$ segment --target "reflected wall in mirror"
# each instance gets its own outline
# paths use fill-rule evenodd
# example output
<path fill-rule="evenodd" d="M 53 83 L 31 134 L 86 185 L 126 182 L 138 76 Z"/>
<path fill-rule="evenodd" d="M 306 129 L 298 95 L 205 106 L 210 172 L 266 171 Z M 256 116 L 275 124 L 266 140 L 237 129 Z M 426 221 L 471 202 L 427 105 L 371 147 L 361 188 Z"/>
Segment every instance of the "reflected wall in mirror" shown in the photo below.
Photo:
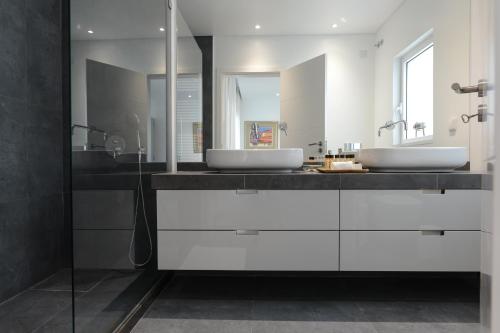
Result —
<path fill-rule="evenodd" d="M 203 145 L 201 132 L 202 130 L 202 72 L 203 54 L 197 42 L 193 36 L 180 11 L 177 11 L 177 31 L 178 35 L 177 44 L 177 85 L 176 108 L 176 142 L 177 162 L 203 162 L 203 156 L 202 145 Z"/>
<path fill-rule="evenodd" d="M 214 0 L 209 2 L 200 0 L 179 0 L 178 5 L 188 25 L 195 36 L 213 36 L 214 58 L 214 148 L 233 149 L 245 149 L 243 134 L 244 104 L 259 104 L 257 96 L 254 103 L 243 95 L 241 80 L 247 77 L 280 75 L 279 120 L 275 110 L 262 105 L 249 120 L 257 122 L 272 120 L 287 126 L 287 133 L 279 131 L 278 147 L 304 148 L 304 158 L 322 155 L 328 150 L 336 151 L 348 142 L 361 143 L 363 147 L 386 147 L 398 145 L 460 146 L 469 147 L 469 125 L 460 122 L 460 114 L 470 114 L 468 97 L 456 95 L 449 87 L 454 82 L 469 82 L 470 26 L 470 0 L 392 0 L 370 1 L 364 0 L 342 1 L 311 0 L 306 2 L 297 0 L 251 1 Z M 389 121 L 399 123 L 381 129 Z"/>
<path fill-rule="evenodd" d="M 136 163 L 139 149 L 143 152 L 143 161 L 164 161 L 165 155 L 158 152 L 159 146 L 166 147 L 165 137 L 151 131 L 165 127 L 166 89 L 162 89 L 151 79 L 151 75 L 166 75 L 165 1 L 161 0 L 149 0 L 140 2 L 124 0 L 93 1 L 91 6 L 87 1 L 72 0 L 71 50 L 73 149 L 79 151 L 77 161 L 84 160 L 88 162 L 86 167 L 101 167 L 123 162 Z"/>
<path fill-rule="evenodd" d="M 90 3 L 80 0 L 72 0 L 71 55 L 73 146 L 75 162 L 85 161 L 85 167 L 101 168 L 123 162 L 137 163 L 137 151 L 141 150 L 143 160 L 149 162 L 166 162 L 167 139 L 166 134 L 166 52 L 165 0 L 148 0 L 139 2 L 131 0 L 103 0 Z M 181 12 L 177 12 L 178 55 L 177 114 L 177 149 L 179 162 L 202 161 L 202 151 L 198 148 L 202 141 L 200 133 L 202 120 L 202 53 L 183 18 Z"/>

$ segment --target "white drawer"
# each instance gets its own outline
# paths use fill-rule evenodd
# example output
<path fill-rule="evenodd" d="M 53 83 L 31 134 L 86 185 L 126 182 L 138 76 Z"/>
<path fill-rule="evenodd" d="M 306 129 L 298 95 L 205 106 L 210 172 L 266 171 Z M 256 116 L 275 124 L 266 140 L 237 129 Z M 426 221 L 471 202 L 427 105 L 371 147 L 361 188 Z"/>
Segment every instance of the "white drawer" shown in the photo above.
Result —
<path fill-rule="evenodd" d="M 254 235 L 239 235 L 234 231 L 158 231 L 158 268 L 162 270 L 256 270 L 279 271 L 338 271 L 339 231 L 261 231 Z"/>
<path fill-rule="evenodd" d="M 173 191 L 157 191 L 158 230 L 229 230 L 244 229 L 267 230 L 339 230 L 339 191 L 311 191 L 307 190 L 287 191 L 277 191 L 265 190 L 261 191 L 243 190 L 201 190 L 177 190 Z"/>
<path fill-rule="evenodd" d="M 341 231 L 340 236 L 340 270 L 345 271 L 469 271 L 475 272 L 480 270 L 481 255 L 480 231 L 446 231 L 443 236 L 416 231 Z"/>
<path fill-rule="evenodd" d="M 469 190 L 447 190 L 442 195 L 440 191 L 412 190 L 341 190 L 340 207 L 341 214 L 340 221 L 341 230 L 425 230 L 429 229 L 452 230 L 480 230 L 481 202 L 481 191 Z"/>

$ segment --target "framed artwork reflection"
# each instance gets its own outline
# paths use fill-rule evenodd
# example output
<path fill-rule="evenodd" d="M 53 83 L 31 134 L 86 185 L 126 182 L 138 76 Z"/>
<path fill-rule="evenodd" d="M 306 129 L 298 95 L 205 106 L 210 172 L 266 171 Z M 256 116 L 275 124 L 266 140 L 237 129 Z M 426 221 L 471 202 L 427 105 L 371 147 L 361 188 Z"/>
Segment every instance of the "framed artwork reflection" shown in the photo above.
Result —
<path fill-rule="evenodd" d="M 247 149 L 278 149 L 278 122 L 268 121 L 244 121 L 244 141 L 245 139 L 244 148 Z"/>
<path fill-rule="evenodd" d="M 193 122 L 192 124 L 193 138 L 193 152 L 196 153 L 202 153 L 203 147 L 202 148 L 203 136 L 202 123 L 200 122 Z"/>

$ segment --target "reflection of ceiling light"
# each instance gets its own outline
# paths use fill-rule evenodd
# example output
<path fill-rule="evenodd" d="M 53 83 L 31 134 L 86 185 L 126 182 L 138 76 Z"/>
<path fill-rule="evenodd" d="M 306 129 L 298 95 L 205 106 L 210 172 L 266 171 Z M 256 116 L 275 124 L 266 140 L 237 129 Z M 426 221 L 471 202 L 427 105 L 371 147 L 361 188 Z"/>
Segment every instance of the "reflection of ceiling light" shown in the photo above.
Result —
<path fill-rule="evenodd" d="M 76 29 L 81 30 L 81 26 L 82 25 L 78 24 L 76 25 Z"/>
<path fill-rule="evenodd" d="M 337 25 L 336 23 L 332 25 L 333 30 L 334 29 L 338 28 L 338 23 Z"/>
<path fill-rule="evenodd" d="M 260 24 L 256 24 L 255 27 L 256 30 L 260 30 L 261 29 L 261 25 Z"/>
<path fill-rule="evenodd" d="M 276 92 L 276 96 L 279 97 L 280 95 L 279 91 L 277 94 Z"/>
<path fill-rule="evenodd" d="M 347 21 L 347 19 L 343 17 L 341 17 L 340 20 L 341 22 L 346 23 Z"/>
<path fill-rule="evenodd" d="M 160 27 L 159 29 L 162 33 L 163 31 L 164 33 L 165 29 L 164 27 Z"/>
<path fill-rule="evenodd" d="M 94 34 L 94 31 L 92 30 L 88 30 L 89 35 L 90 34 Z"/>
<path fill-rule="evenodd" d="M 188 98 L 192 98 L 192 95 L 188 95 Z"/>

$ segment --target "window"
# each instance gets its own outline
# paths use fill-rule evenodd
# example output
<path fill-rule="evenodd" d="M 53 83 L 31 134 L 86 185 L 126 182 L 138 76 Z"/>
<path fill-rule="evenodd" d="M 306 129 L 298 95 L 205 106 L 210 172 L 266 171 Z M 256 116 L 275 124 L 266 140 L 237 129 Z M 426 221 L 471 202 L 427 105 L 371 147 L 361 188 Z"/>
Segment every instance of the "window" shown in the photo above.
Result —
<path fill-rule="evenodd" d="M 434 44 L 428 37 L 424 41 L 418 42 L 407 50 L 403 54 L 399 59 L 400 69 L 400 88 L 398 114 L 399 119 L 405 119 L 409 128 L 405 131 L 403 126 L 401 126 L 399 138 L 396 143 L 401 144 L 406 144 L 426 142 L 432 141 L 433 133 L 433 110 L 434 98 L 433 94 L 434 78 Z"/>

